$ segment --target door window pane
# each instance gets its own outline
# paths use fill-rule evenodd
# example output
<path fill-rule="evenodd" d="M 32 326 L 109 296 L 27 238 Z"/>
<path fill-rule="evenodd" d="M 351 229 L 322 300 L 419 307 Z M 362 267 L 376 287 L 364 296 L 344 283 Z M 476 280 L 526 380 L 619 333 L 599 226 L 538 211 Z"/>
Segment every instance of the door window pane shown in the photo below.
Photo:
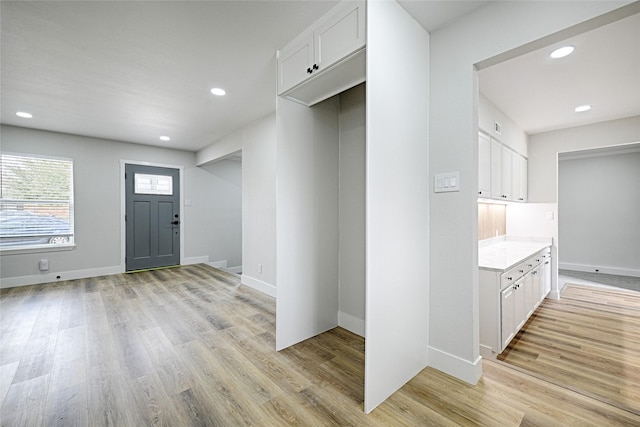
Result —
<path fill-rule="evenodd" d="M 161 195 L 173 195 L 173 183 L 172 176 L 162 175 L 158 175 L 135 173 L 134 178 L 135 193 L 138 194 Z"/>

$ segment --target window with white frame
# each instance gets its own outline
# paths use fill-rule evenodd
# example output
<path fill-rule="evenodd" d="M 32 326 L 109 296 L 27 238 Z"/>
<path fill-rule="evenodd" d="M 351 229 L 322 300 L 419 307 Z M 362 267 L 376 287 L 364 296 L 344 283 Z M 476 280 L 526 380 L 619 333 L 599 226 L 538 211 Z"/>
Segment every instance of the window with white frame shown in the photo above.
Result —
<path fill-rule="evenodd" d="M 73 164 L 71 159 L 39 157 L 31 155 L 1 153 L 0 158 L 0 250 L 8 250 L 46 247 L 51 248 L 73 245 L 74 241 Z"/>

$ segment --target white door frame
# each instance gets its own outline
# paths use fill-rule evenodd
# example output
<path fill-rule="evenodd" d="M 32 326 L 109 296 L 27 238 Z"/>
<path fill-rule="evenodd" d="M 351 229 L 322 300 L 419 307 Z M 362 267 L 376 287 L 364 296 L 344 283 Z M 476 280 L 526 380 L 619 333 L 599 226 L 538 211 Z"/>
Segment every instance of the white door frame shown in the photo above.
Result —
<path fill-rule="evenodd" d="M 120 270 L 123 274 L 126 270 L 126 224 L 125 220 L 126 208 L 125 177 L 125 168 L 127 164 L 178 169 L 179 171 L 180 182 L 179 186 L 180 190 L 180 253 L 180 265 L 184 265 L 184 166 L 142 161 L 121 159 L 120 162 L 120 219 L 121 241 L 121 255 Z"/>

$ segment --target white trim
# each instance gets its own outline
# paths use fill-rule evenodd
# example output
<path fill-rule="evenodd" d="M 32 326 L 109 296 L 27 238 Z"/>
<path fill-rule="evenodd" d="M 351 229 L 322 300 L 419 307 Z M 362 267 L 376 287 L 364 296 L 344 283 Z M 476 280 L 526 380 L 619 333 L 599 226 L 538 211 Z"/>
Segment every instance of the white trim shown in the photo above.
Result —
<path fill-rule="evenodd" d="M 120 223 L 121 231 L 121 267 L 123 271 L 126 269 L 126 224 L 125 222 L 126 208 L 125 168 L 127 164 L 178 169 L 180 182 L 180 198 L 179 202 L 180 206 L 180 265 L 184 265 L 184 166 L 134 160 L 120 159 L 120 207 L 121 219 Z"/>
<path fill-rule="evenodd" d="M 0 288 L 8 288 L 48 283 L 61 281 L 90 278 L 124 273 L 124 268 L 121 266 L 112 266 L 110 267 L 105 267 L 92 269 L 78 270 L 37 275 L 25 276 L 0 279 Z"/>
<path fill-rule="evenodd" d="M 25 245 L 24 247 L 16 246 L 1 248 L 0 251 L 0 255 L 15 255 L 31 253 L 41 253 L 52 252 L 67 251 L 74 250 L 76 247 L 75 242 L 70 244 L 58 244 L 54 245 L 50 244 L 44 245 Z"/>
<path fill-rule="evenodd" d="M 207 262 L 206 264 L 212 267 L 222 269 L 227 267 L 227 260 L 220 260 L 222 261 L 217 261 Z"/>
<path fill-rule="evenodd" d="M 207 264 L 209 261 L 209 256 L 200 256 L 196 257 L 192 257 L 184 258 L 182 262 L 181 261 L 181 265 L 185 265 L 200 264 L 202 263 Z"/>
<path fill-rule="evenodd" d="M 607 274 L 626 276 L 640 277 L 640 270 L 636 269 L 629 269 L 625 268 L 596 266 L 580 264 L 568 263 L 562 263 L 562 262 L 558 264 L 558 268 L 564 270 L 568 270 L 585 272 Z"/>
<path fill-rule="evenodd" d="M 476 360 L 472 362 L 429 346 L 428 349 L 428 365 L 443 372 L 458 378 L 470 384 L 476 385 L 482 375 L 482 357 L 478 356 Z"/>
<path fill-rule="evenodd" d="M 248 286 L 269 296 L 276 298 L 276 288 L 275 286 L 259 280 L 246 275 L 241 275 L 241 284 Z"/>
<path fill-rule="evenodd" d="M 339 326 L 351 332 L 364 338 L 365 336 L 365 323 L 364 319 L 361 319 L 343 312 L 339 311 L 338 314 L 338 326 Z"/>
<path fill-rule="evenodd" d="M 241 266 L 237 266 L 233 267 L 228 267 L 227 266 L 226 271 L 231 272 L 235 274 L 241 274 L 243 270 L 243 267 Z"/>

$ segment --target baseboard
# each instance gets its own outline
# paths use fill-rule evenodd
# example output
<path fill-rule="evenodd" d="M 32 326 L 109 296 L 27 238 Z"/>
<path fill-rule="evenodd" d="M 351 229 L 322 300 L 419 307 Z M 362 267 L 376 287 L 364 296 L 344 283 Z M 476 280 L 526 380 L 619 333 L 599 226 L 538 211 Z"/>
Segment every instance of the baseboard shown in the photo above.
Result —
<path fill-rule="evenodd" d="M 625 276 L 640 277 L 640 270 L 636 269 L 631 269 L 612 267 L 587 265 L 571 263 L 558 263 L 558 268 L 561 270 L 568 270 L 585 272 L 616 275 Z"/>
<path fill-rule="evenodd" d="M 212 267 L 217 268 L 227 268 L 227 260 L 224 260 L 220 261 L 206 262 L 206 264 Z"/>
<path fill-rule="evenodd" d="M 246 275 L 241 275 L 241 283 L 263 293 L 272 297 L 276 298 L 276 288 L 275 286 L 259 280 Z"/>
<path fill-rule="evenodd" d="M 209 256 L 200 256 L 198 257 L 193 257 L 183 258 L 181 265 L 188 265 L 205 263 L 205 264 L 209 262 Z"/>
<path fill-rule="evenodd" d="M 46 273 L 38 275 L 24 276 L 0 279 L 0 288 L 8 288 L 32 285 L 49 283 L 68 280 L 82 279 L 87 278 L 124 273 L 124 267 L 119 265 L 117 266 L 106 267 L 91 269 L 79 270 L 50 273 Z"/>
<path fill-rule="evenodd" d="M 339 326 L 351 332 L 364 338 L 365 336 L 365 322 L 364 320 L 340 311 L 338 313 L 338 326 Z"/>
<path fill-rule="evenodd" d="M 471 362 L 432 347 L 428 347 L 428 365 L 432 367 L 455 377 L 473 385 L 477 384 L 482 374 L 482 358 L 480 355 L 475 361 Z"/>
<path fill-rule="evenodd" d="M 243 270 L 242 271 L 242 266 L 238 266 L 234 267 L 228 267 L 224 270 L 237 274 L 241 274 Z"/>

